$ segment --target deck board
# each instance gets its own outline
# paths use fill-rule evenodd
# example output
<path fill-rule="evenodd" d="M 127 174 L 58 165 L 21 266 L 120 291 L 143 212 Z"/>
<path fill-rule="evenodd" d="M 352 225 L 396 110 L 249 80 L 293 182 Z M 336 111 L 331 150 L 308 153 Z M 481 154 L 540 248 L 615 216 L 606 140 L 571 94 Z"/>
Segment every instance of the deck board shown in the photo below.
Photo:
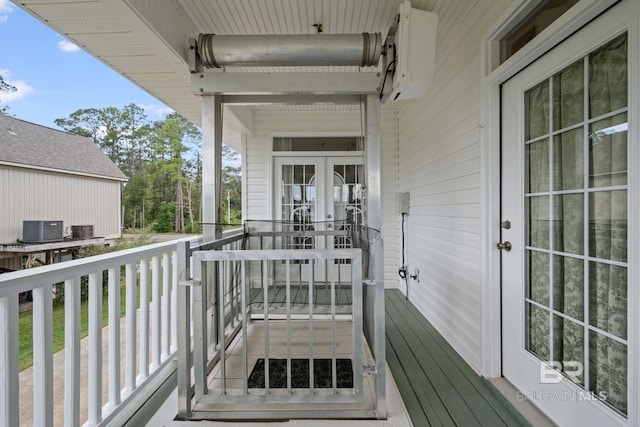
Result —
<path fill-rule="evenodd" d="M 406 300 L 399 290 L 386 290 L 387 361 L 410 415 L 415 425 L 494 426 L 526 426 L 530 425 L 516 411 L 505 402 L 497 397 L 482 378 L 477 375 L 411 303 Z M 418 401 L 416 405 L 414 395 Z"/>

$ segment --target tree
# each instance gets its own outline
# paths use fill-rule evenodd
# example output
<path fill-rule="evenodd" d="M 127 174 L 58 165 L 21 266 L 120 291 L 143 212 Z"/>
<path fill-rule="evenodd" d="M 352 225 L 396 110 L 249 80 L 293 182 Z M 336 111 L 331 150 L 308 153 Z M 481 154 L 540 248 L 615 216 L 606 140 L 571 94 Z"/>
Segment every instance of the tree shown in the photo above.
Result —
<path fill-rule="evenodd" d="M 6 82 L 2 76 L 0 74 L 0 93 L 9 93 L 14 92 L 18 89 L 16 87 Z M 8 106 L 2 106 L 0 109 L 0 113 L 4 113 L 8 110 Z"/>

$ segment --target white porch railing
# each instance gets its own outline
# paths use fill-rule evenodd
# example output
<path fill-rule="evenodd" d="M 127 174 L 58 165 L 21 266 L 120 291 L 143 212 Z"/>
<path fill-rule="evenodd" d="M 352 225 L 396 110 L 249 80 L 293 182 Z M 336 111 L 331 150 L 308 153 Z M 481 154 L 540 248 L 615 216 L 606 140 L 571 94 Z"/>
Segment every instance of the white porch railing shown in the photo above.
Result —
<path fill-rule="evenodd" d="M 20 426 L 20 410 L 26 403 L 20 401 L 19 344 L 19 292 L 33 291 L 32 315 L 33 319 L 33 425 L 49 426 L 62 420 L 54 420 L 53 329 L 52 323 L 53 303 L 52 284 L 64 282 L 65 335 L 64 340 L 64 396 L 55 396 L 56 401 L 64 400 L 64 426 L 78 426 L 86 419 L 85 425 L 104 425 L 121 417 L 126 421 L 129 412 L 147 398 L 152 380 L 166 373 L 175 357 L 178 348 L 177 309 L 177 287 L 179 270 L 176 266 L 178 243 L 173 241 L 47 266 L 0 275 L 0 395 L 0 425 Z M 88 389 L 81 389 L 81 280 L 88 282 L 88 352 L 87 361 Z M 121 275 L 123 275 L 126 289 L 125 298 L 124 337 L 121 337 Z M 106 303 L 108 312 L 108 332 L 103 329 L 103 307 Z M 103 384 L 103 363 L 108 363 L 108 384 Z M 81 411 L 81 395 L 88 400 L 88 411 Z M 197 239 L 185 239 L 184 244 L 198 246 Z M 103 333 L 108 333 L 107 347 L 103 349 Z M 104 288 L 107 288 L 107 300 L 103 302 Z M 121 368 L 123 363 L 125 372 L 122 381 Z M 241 238 L 242 231 L 233 233 Z"/>

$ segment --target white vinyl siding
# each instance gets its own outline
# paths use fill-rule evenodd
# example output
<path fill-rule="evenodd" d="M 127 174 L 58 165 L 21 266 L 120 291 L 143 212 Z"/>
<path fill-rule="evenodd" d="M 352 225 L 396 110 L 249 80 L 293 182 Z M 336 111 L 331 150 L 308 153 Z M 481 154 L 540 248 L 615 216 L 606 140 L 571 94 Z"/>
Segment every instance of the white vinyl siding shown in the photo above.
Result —
<path fill-rule="evenodd" d="M 110 238 L 119 237 L 121 233 L 120 224 L 121 207 L 120 200 L 121 181 L 110 180 L 3 166 L 0 170 L 0 193 L 5 201 L 0 204 L 0 243 L 11 243 L 22 238 L 22 220 L 63 220 L 65 229 L 73 225 L 94 225 L 94 236 Z M 69 229 L 65 234 L 71 234 Z"/>
<path fill-rule="evenodd" d="M 272 158 L 271 151 L 272 137 L 280 135 L 294 136 L 341 135 L 361 135 L 361 113 L 358 108 L 348 111 L 317 112 L 305 111 L 255 111 L 254 116 L 254 135 L 245 137 L 243 162 L 246 191 L 243 202 L 245 211 L 245 219 L 271 219 L 273 214 L 271 183 L 271 166 Z M 396 194 L 398 186 L 397 127 L 397 113 L 393 111 L 382 111 L 381 118 L 383 168 L 382 174 L 383 190 L 383 210 L 384 214 L 382 235 L 385 247 L 385 287 L 398 287 L 398 238 L 399 216 L 396 212 Z"/>
<path fill-rule="evenodd" d="M 409 271 L 412 275 L 416 267 L 420 270 L 420 282 L 410 281 L 410 299 L 472 367 L 479 372 L 481 360 L 480 249 L 480 205 L 481 199 L 480 176 L 480 42 L 483 35 L 511 2 L 507 0 L 495 1 L 479 0 L 471 3 L 457 2 L 458 7 L 446 6 L 452 2 L 440 2 L 433 11 L 439 14 L 435 83 L 421 99 L 396 103 L 399 110 L 399 190 L 411 192 L 411 205 L 408 217 L 408 257 Z"/>

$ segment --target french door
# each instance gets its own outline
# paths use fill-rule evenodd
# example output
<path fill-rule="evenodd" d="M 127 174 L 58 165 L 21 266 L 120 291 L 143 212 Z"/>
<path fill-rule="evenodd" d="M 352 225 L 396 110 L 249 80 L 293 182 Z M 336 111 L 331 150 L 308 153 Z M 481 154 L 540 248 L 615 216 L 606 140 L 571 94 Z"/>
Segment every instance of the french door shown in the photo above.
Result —
<path fill-rule="evenodd" d="M 631 149 L 630 129 L 633 124 L 629 88 L 637 85 L 638 77 L 629 73 L 630 52 L 637 51 L 636 34 L 620 23 L 639 8 L 631 2 L 622 3 L 628 12 L 610 11 L 504 84 L 502 90 L 502 237 L 503 374 L 520 390 L 521 398 L 530 400 L 561 425 L 627 425 L 637 380 L 630 375 L 629 350 L 638 341 L 629 334 L 638 327 L 628 324 L 630 310 L 635 306 L 628 297 L 630 270 L 638 267 L 629 263 L 629 248 L 638 239 L 627 231 L 635 226 L 636 218 L 628 218 L 628 206 L 638 193 L 627 171 L 638 162 L 629 156 Z"/>
<path fill-rule="evenodd" d="M 364 202 L 363 185 L 364 173 L 361 156 L 319 156 L 297 157 L 284 156 L 275 158 L 274 164 L 275 208 L 275 218 L 283 222 L 284 231 L 295 231 L 300 237 L 284 238 L 281 243 L 283 248 L 294 249 L 317 249 L 348 248 L 353 247 L 349 231 L 352 226 L 363 225 Z M 313 263 L 313 270 L 316 280 L 329 280 L 330 271 L 336 271 L 343 279 L 350 276 L 350 267 L 348 260 L 336 262 L 335 267 Z M 311 235 L 316 231 L 339 231 L 341 235 Z M 307 280 L 311 266 L 307 265 L 302 270 L 302 280 Z"/>

